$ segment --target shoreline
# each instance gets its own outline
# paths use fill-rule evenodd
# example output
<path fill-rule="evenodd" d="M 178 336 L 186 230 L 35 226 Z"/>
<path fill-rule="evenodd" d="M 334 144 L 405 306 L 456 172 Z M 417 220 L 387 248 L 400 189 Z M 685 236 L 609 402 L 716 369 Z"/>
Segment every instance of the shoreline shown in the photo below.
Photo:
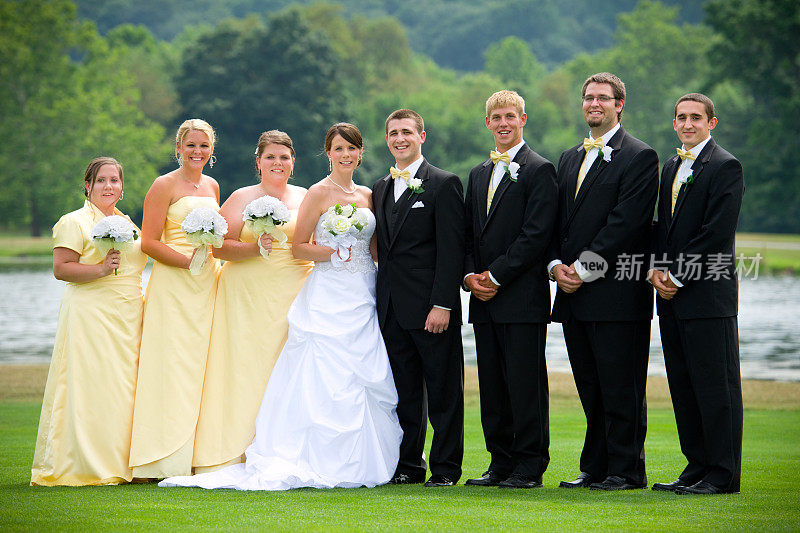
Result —
<path fill-rule="evenodd" d="M 49 364 L 0 364 L 0 402 L 8 401 L 23 402 L 41 401 L 47 376 Z M 742 379 L 742 392 L 745 409 L 800 410 L 800 382 L 786 382 L 756 379 Z M 551 407 L 574 407 L 581 408 L 571 372 L 552 372 L 548 373 Z M 649 407 L 672 407 L 666 377 L 648 376 L 647 385 L 647 401 Z M 477 366 L 465 366 L 464 393 L 466 405 L 477 405 L 479 401 Z"/>

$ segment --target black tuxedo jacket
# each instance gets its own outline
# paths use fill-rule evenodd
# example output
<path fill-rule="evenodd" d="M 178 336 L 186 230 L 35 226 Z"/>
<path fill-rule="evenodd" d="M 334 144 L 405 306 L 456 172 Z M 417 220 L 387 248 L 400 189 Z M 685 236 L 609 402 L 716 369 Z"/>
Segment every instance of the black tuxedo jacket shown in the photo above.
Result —
<path fill-rule="evenodd" d="M 485 303 L 471 295 L 469 317 L 471 323 L 493 322 L 500 323 L 549 323 L 550 296 L 546 265 L 546 253 L 554 228 L 557 203 L 557 189 L 555 181 L 555 166 L 524 144 L 513 159 L 520 165 L 516 182 L 512 181 L 507 173 L 497 186 L 488 215 L 486 209 L 489 182 L 494 166 L 489 159 L 473 168 L 470 173 L 465 203 L 466 219 L 466 252 L 463 275 L 489 270 L 500 285 L 497 295 Z"/>
<path fill-rule="evenodd" d="M 671 207 L 672 185 L 681 161 L 677 155 L 666 161 L 662 171 L 656 228 L 654 266 L 667 269 L 684 285 L 670 302 L 657 297 L 657 308 L 660 315 L 670 311 L 679 319 L 726 317 L 736 316 L 738 303 L 738 284 L 735 269 L 734 245 L 736 227 L 744 191 L 742 166 L 735 157 L 715 143 L 712 137 L 692 164 L 693 183 L 682 185 L 677 198 L 674 213 L 670 215 Z M 695 270 L 684 263 L 693 257 L 700 268 Z"/>
<path fill-rule="evenodd" d="M 377 278 L 377 308 L 381 325 L 385 324 L 390 302 L 397 315 L 398 323 L 405 329 L 422 329 L 433 305 L 451 309 L 450 325 L 461 325 L 460 289 L 464 247 L 463 188 L 457 176 L 433 166 L 424 159 L 415 177 L 421 179 L 423 192 L 415 193 L 408 188 L 395 204 L 397 217 L 393 227 L 386 217 L 386 203 L 394 192 L 394 183 L 389 175 L 377 180 L 373 187 L 373 203 L 377 224 L 378 271 Z"/>
<path fill-rule="evenodd" d="M 558 289 L 552 310 L 552 320 L 562 323 L 571 317 L 584 321 L 622 321 L 647 320 L 652 318 L 652 287 L 645 281 L 649 262 L 651 229 L 658 188 L 658 158 L 656 152 L 646 144 L 630 135 L 621 127 L 607 144 L 613 148 L 610 162 L 598 155 L 585 177 L 576 198 L 575 193 L 578 173 L 585 155 L 582 143 L 562 153 L 558 166 L 558 224 L 550 249 L 548 262 L 557 259 L 569 266 L 586 250 L 596 253 L 608 261 L 608 270 L 603 278 L 582 284 L 576 292 L 568 294 Z M 638 271 L 624 268 L 625 263 L 640 263 Z M 631 280 L 626 275 L 616 280 L 618 271 L 624 274 L 637 274 Z"/>

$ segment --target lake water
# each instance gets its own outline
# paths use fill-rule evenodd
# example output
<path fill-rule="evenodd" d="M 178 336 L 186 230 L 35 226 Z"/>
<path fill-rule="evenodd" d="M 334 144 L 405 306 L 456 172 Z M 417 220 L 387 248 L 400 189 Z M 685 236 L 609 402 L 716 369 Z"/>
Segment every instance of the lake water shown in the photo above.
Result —
<path fill-rule="evenodd" d="M 800 277 L 761 277 L 756 280 L 746 279 L 740 283 L 739 325 L 741 370 L 743 378 L 800 381 Z M 54 279 L 50 270 L 29 269 L 0 271 L 0 364 L 49 363 L 52 350 L 59 305 L 65 283 Z M 559 323 L 548 325 L 546 356 L 549 370 L 571 372 Z M 654 320 L 651 335 L 649 374 L 654 375 L 665 375 L 657 321 Z M 462 331 L 466 364 L 475 365 L 475 349 L 471 326 L 463 326 Z M 149 268 L 145 272 L 145 280 L 149 273 Z"/>

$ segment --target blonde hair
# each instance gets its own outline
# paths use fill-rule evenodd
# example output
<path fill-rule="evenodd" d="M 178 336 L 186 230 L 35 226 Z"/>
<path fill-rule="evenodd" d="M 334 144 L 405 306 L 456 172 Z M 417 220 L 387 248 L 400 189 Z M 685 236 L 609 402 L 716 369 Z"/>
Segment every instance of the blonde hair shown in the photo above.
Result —
<path fill-rule="evenodd" d="M 486 116 L 488 117 L 493 109 L 511 106 L 515 107 L 520 116 L 525 113 L 525 101 L 517 92 L 510 90 L 503 90 L 493 93 L 486 102 Z"/>
<path fill-rule="evenodd" d="M 206 134 L 212 146 L 212 152 L 216 141 L 216 135 L 214 130 L 210 124 L 203 120 L 194 118 L 184 121 L 178 128 L 176 136 L 176 140 L 175 157 L 179 165 L 182 165 L 182 160 L 178 146 L 180 146 L 190 131 L 200 131 Z"/>

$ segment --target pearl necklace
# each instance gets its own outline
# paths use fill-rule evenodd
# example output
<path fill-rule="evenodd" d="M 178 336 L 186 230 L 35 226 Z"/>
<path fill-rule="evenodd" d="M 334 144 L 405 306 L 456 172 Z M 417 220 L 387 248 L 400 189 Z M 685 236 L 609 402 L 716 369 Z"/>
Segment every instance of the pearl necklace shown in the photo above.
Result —
<path fill-rule="evenodd" d="M 353 189 L 349 191 L 347 190 L 342 186 L 333 180 L 332 180 L 330 176 L 326 176 L 326 180 L 327 179 L 345 193 L 348 194 L 353 194 L 357 191 L 357 187 L 354 183 L 353 185 Z"/>

